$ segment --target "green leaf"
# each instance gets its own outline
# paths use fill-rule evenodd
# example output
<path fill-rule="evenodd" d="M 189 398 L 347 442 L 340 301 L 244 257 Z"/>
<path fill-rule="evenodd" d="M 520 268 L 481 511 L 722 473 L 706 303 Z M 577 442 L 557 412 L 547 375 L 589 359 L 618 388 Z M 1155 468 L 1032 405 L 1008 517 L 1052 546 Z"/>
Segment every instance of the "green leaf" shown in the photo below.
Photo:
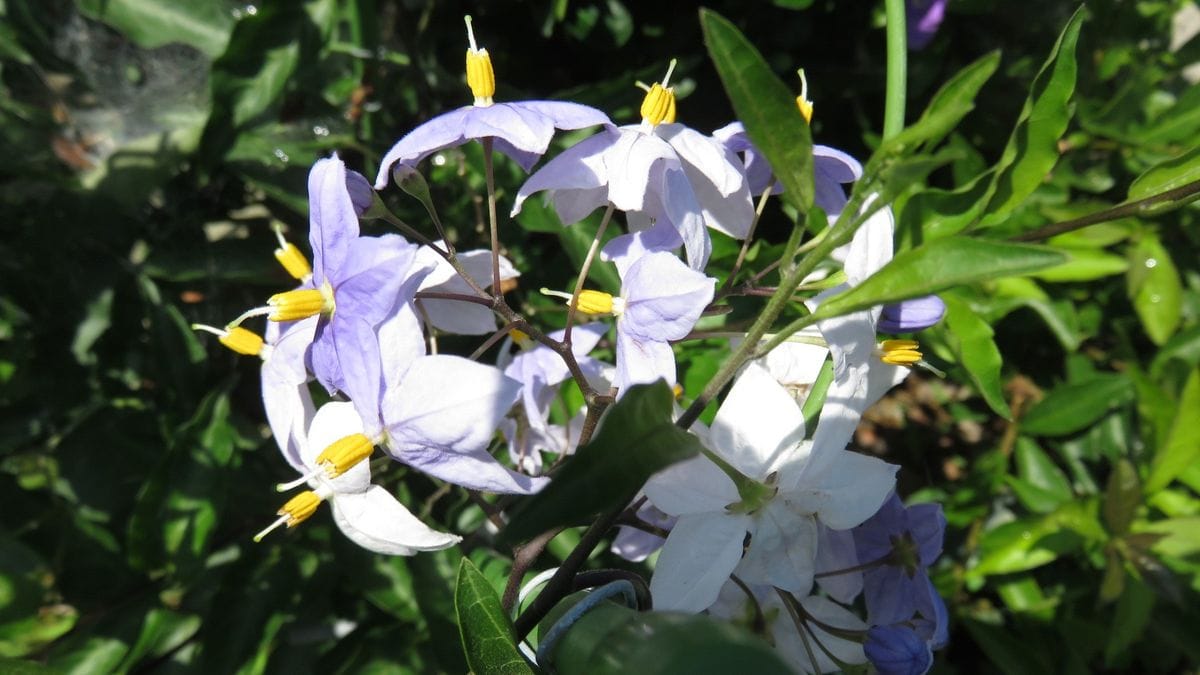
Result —
<path fill-rule="evenodd" d="M 555 671 L 564 675 L 623 675 L 636 672 L 640 675 L 665 675 L 679 673 L 702 675 L 739 672 L 746 673 L 780 674 L 793 672 L 768 645 L 747 631 L 707 616 L 648 612 L 643 614 L 607 601 L 588 611 L 563 636 L 555 646 L 552 656 Z"/>
<path fill-rule="evenodd" d="M 1040 185 L 1059 159 L 1058 141 L 1065 131 L 1071 116 L 1070 100 L 1075 88 L 1077 69 L 1075 50 L 1085 9 L 1080 6 L 1067 23 L 1034 81 L 1011 137 L 997 165 L 1001 168 L 994 181 L 995 190 L 986 210 L 987 218 L 994 223 L 1010 212 Z"/>
<path fill-rule="evenodd" d="M 1000 62 L 1000 52 L 996 50 L 989 53 L 959 71 L 936 92 L 919 119 L 881 147 L 881 155 L 899 153 L 922 146 L 931 147 L 940 142 L 974 107 L 976 96 L 981 88 L 994 73 Z"/>
<path fill-rule="evenodd" d="M 1169 435 L 1164 443 L 1155 454 L 1145 485 L 1145 490 L 1148 495 L 1164 488 L 1177 476 L 1200 458 L 1200 425 L 1196 424 L 1196 415 L 1200 408 L 1200 369 L 1194 369 L 1188 379 L 1176 408 L 1177 413 Z"/>
<path fill-rule="evenodd" d="M 1015 444 L 1014 453 L 1017 469 L 1017 475 L 1021 481 L 1033 490 L 1026 494 L 1031 498 L 1023 500 L 1028 507 L 1039 513 L 1048 513 L 1073 497 L 1070 482 L 1063 472 L 1037 443 L 1026 437 L 1019 437 Z"/>
<path fill-rule="evenodd" d="M 471 671 L 477 675 L 522 674 L 526 673 L 532 675 L 533 671 L 521 655 L 516 646 L 515 633 L 495 591 L 477 567 L 464 557 L 460 563 L 455 589 L 455 606 L 464 652 Z"/>
<path fill-rule="evenodd" d="M 501 532 L 501 540 L 509 542 L 523 541 L 554 527 L 582 522 L 595 515 L 628 502 L 651 475 L 670 465 L 696 455 L 702 449 L 697 438 L 672 423 L 673 393 L 664 380 L 650 384 L 633 386 L 607 412 L 593 438 L 565 463 L 556 477 L 547 487 L 514 510 L 509 525 Z"/>
<path fill-rule="evenodd" d="M 1089 426 L 1113 409 L 1126 404 L 1133 398 L 1134 389 L 1129 378 L 1120 374 L 1102 374 L 1082 382 L 1060 386 L 1051 391 L 1046 397 L 1028 412 L 1021 421 L 1022 432 L 1037 435 L 1059 436 L 1075 433 Z"/>
<path fill-rule="evenodd" d="M 1123 273 L 1128 269 L 1129 261 L 1124 257 L 1102 250 L 1087 248 L 1076 248 L 1054 247 L 1069 257 L 1064 263 L 1038 272 L 1033 275 L 1041 280 L 1051 282 L 1069 282 L 1088 281 Z"/>
<path fill-rule="evenodd" d="M 1156 599 L 1155 593 L 1145 584 L 1132 579 L 1128 579 L 1117 602 L 1110 629 L 1109 637 L 1105 646 L 1105 660 L 1108 665 L 1113 666 L 1125 650 L 1141 637 L 1150 620 Z"/>
<path fill-rule="evenodd" d="M 840 315 L 882 304 L 927 295 L 953 287 L 990 279 L 1031 273 L 1063 262 L 1067 259 L 1062 253 L 1043 247 L 1006 243 L 962 237 L 949 237 L 932 241 L 914 249 L 902 252 L 880 270 L 857 286 L 822 303 L 815 314 L 823 318 Z"/>
<path fill-rule="evenodd" d="M 996 302 L 987 317 L 990 323 L 994 323 L 1001 318 L 1021 306 L 1027 307 L 1037 313 L 1067 351 L 1074 352 L 1081 342 L 1079 327 L 1074 305 L 1067 301 L 1053 302 L 1035 281 L 1020 277 L 1009 277 L 995 281 L 993 287 L 993 297 Z"/>
<path fill-rule="evenodd" d="M 1130 268 L 1127 276 L 1128 294 L 1147 334 L 1155 344 L 1162 345 L 1173 335 L 1181 320 L 1183 290 L 1179 275 L 1170 255 L 1155 234 L 1147 232 L 1130 251 Z"/>
<path fill-rule="evenodd" d="M 111 316 L 114 293 L 113 288 L 106 288 L 99 293 L 86 307 L 84 320 L 77 326 L 75 335 L 71 347 L 71 351 L 77 362 L 83 365 L 90 365 L 96 363 L 98 357 L 92 351 L 92 347 L 109 328 L 111 324 Z"/>
<path fill-rule="evenodd" d="M 599 227 L 599 218 L 596 214 L 565 228 L 558 219 L 551 206 L 541 200 L 529 200 L 524 203 L 521 213 L 517 217 L 518 222 L 526 231 L 550 233 L 557 236 L 562 247 L 576 268 L 580 267 L 585 259 Z M 588 279 L 604 290 L 615 295 L 620 293 L 621 281 L 613 263 L 595 260 L 589 269 Z M 616 236 L 615 228 L 609 227 L 602 240 L 602 245 Z"/>
<path fill-rule="evenodd" d="M 1188 516 L 1135 525 L 1133 529 L 1138 534 L 1148 533 L 1159 536 L 1152 546 L 1155 552 L 1163 556 L 1182 558 L 1196 556 L 1200 551 L 1200 516 Z"/>
<path fill-rule="evenodd" d="M 760 53 L 732 23 L 711 10 L 701 9 L 700 18 L 707 48 L 736 113 L 756 147 L 764 154 L 777 179 L 784 185 L 783 200 L 804 215 L 812 206 L 814 194 L 812 144 L 810 129 L 797 105 L 794 93 L 773 72 Z"/>
<path fill-rule="evenodd" d="M 1095 499 L 1069 501 L 1050 514 L 1010 521 L 985 532 L 980 541 L 977 564 L 966 571 L 968 583 L 977 584 L 986 576 L 1019 572 L 1042 566 L 1078 549 L 1086 542 L 1101 542 L 1107 536 L 1097 517 L 1098 505 Z"/>
<path fill-rule="evenodd" d="M 1102 510 L 1105 522 L 1110 533 L 1116 536 L 1123 536 L 1129 531 L 1138 507 L 1142 501 L 1142 493 L 1136 470 L 1128 460 L 1122 458 L 1116 462 L 1110 475 L 1105 492 Z"/>
<path fill-rule="evenodd" d="M 105 22 L 143 48 L 153 48 L 172 43 L 191 45 L 214 59 L 224 51 L 234 22 L 228 3 L 223 0 L 188 0 L 184 2 L 161 2 L 157 0 L 79 0 L 77 5 L 83 14 Z"/>
<path fill-rule="evenodd" d="M 1190 183 L 1200 180 L 1200 145 L 1186 152 L 1151 167 L 1145 171 L 1133 181 L 1129 188 L 1127 201 L 1136 201 L 1178 188 Z M 1161 206 L 1154 207 L 1149 213 L 1160 213 L 1183 205 L 1197 198 L 1193 196 L 1187 199 L 1166 202 Z"/>
<path fill-rule="evenodd" d="M 1004 397 L 1000 375 L 1002 358 L 993 338 L 993 329 L 963 299 L 951 294 L 942 297 L 946 304 L 945 329 L 953 351 L 987 403 L 998 414 L 1006 418 L 1011 417 L 1011 411 Z"/>

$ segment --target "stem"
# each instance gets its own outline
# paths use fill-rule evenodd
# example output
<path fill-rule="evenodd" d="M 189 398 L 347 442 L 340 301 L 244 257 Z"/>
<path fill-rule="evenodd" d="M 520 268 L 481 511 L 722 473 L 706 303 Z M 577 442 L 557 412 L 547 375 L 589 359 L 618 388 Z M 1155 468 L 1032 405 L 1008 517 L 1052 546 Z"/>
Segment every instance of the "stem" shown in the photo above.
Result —
<path fill-rule="evenodd" d="M 506 614 L 511 615 L 511 611 L 516 602 L 524 575 L 537 559 L 551 540 L 561 532 L 563 528 L 554 528 L 517 547 L 514 551 L 513 565 L 502 597 L 502 607 Z"/>
<path fill-rule="evenodd" d="M 753 236 L 766 204 L 771 194 L 771 190 L 774 180 L 773 176 L 768 179 L 767 187 L 761 195 L 756 207 L 755 214 L 734 264 L 722 288 L 716 295 L 717 299 L 729 293 L 737 275 L 748 253 L 749 248 L 752 242 Z"/>
<path fill-rule="evenodd" d="M 572 330 L 579 300 L 586 278 L 598 249 L 604 233 L 611 219 L 615 206 L 610 202 L 603 217 L 580 270 L 571 299 L 569 303 L 563 341 L 566 345 L 570 346 L 572 341 Z"/>
<path fill-rule="evenodd" d="M 491 243 L 493 276 L 492 288 L 494 293 L 499 297 L 501 287 L 500 272 L 497 204 L 495 189 L 493 163 L 493 137 L 487 137 L 482 140 L 484 157 L 488 213 Z"/>
<path fill-rule="evenodd" d="M 1047 225 L 1028 232 L 1011 237 L 1010 241 L 1036 241 L 1096 224 L 1134 215 L 1141 215 L 1162 204 L 1183 200 L 1200 193 L 1200 179 L 1170 190 L 1136 201 L 1123 204 L 1077 218 Z"/>
<path fill-rule="evenodd" d="M 904 0 L 885 0 L 886 22 L 887 73 L 883 138 L 888 139 L 903 131 L 905 118 L 907 54 L 906 13 Z"/>
<path fill-rule="evenodd" d="M 504 338 L 509 332 L 513 324 L 507 324 L 494 333 L 477 348 L 468 358 L 473 361 L 477 360 L 489 349 L 497 342 Z"/>

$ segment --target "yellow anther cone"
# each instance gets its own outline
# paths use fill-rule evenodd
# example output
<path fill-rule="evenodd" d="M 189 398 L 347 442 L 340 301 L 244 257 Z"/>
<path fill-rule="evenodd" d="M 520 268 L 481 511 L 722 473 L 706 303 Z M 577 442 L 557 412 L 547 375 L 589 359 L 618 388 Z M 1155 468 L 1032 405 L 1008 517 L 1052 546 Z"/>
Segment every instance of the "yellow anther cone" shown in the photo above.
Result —
<path fill-rule="evenodd" d="M 279 248 L 275 249 L 274 254 L 277 260 L 292 277 L 298 280 L 303 280 L 311 276 L 311 267 L 305 257 L 296 246 L 288 242 L 283 242 Z"/>
<path fill-rule="evenodd" d="M 220 343 L 237 353 L 250 356 L 259 356 L 262 351 L 264 342 L 260 336 L 246 329 L 240 327 L 236 327 L 229 330 L 218 338 Z"/>
<path fill-rule="evenodd" d="M 923 356 L 919 349 L 919 343 L 913 340 L 901 339 L 883 341 L 880 346 L 880 359 L 885 363 L 892 365 L 911 366 L 921 361 Z"/>
<path fill-rule="evenodd" d="M 612 313 L 614 304 L 613 297 L 611 294 L 605 292 L 593 290 L 584 290 L 579 293 L 578 301 L 576 307 L 578 311 L 588 314 L 596 315 Z"/>
<path fill-rule="evenodd" d="M 332 312 L 332 303 L 327 303 L 326 294 L 316 289 L 298 289 L 273 295 L 266 304 L 274 310 L 267 316 L 270 320 L 279 322 L 299 320 L 320 314 Z"/>
<path fill-rule="evenodd" d="M 369 457 L 373 451 L 374 444 L 364 434 L 352 434 L 339 439 L 327 447 L 316 459 L 316 464 L 325 467 L 328 477 L 335 478 Z"/>
<path fill-rule="evenodd" d="M 664 88 L 660 83 L 655 83 L 647 92 L 643 100 L 640 111 L 643 120 L 654 126 L 664 122 L 673 123 L 676 117 L 676 106 L 673 88 Z"/>

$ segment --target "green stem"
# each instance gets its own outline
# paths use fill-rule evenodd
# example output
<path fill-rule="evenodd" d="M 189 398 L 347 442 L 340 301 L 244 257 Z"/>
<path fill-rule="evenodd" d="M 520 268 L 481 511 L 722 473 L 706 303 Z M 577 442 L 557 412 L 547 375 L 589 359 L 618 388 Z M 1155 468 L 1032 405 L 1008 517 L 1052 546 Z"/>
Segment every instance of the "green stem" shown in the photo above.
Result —
<path fill-rule="evenodd" d="M 905 2 L 901 0 L 885 0 L 886 18 L 887 74 L 883 139 L 889 139 L 904 129 L 906 97 L 907 46 Z"/>

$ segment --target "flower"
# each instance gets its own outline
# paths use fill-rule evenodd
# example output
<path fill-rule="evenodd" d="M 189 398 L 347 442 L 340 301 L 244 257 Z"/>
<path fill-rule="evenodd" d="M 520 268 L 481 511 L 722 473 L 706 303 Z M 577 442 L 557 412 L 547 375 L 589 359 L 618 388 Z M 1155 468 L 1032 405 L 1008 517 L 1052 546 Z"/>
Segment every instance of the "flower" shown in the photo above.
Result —
<path fill-rule="evenodd" d="M 644 488 L 648 497 L 662 512 L 679 517 L 660 555 L 650 586 L 656 608 L 696 612 L 710 606 L 733 570 L 747 583 L 769 585 L 806 596 L 812 584 L 820 523 L 840 531 L 856 526 L 876 511 L 894 485 L 895 466 L 836 447 L 839 443 L 807 441 L 802 413 L 790 395 L 761 367 L 751 362 L 742 373 L 718 411 L 708 435 L 712 454 L 679 463 L 655 475 Z M 839 444 L 844 448 L 849 439 L 848 431 Z M 817 434 L 828 422 L 823 415 Z"/>
<path fill-rule="evenodd" d="M 505 375 L 521 384 L 524 414 L 531 427 L 545 429 L 556 387 L 570 376 L 570 372 L 562 357 L 547 346 L 533 342 L 529 337 L 519 333 L 513 339 L 523 348 L 504 369 Z M 587 356 L 603 337 L 609 328 L 602 323 L 590 323 L 573 327 L 571 351 L 584 375 L 599 377 L 603 364 Z M 547 335 L 551 340 L 562 341 L 565 336 L 565 330 L 558 330 Z"/>
<path fill-rule="evenodd" d="M 475 96 L 475 103 L 435 117 L 419 126 L 400 139 L 384 156 L 375 183 L 377 190 L 386 187 L 391 167 L 396 164 L 412 167 L 432 153 L 476 139 L 493 138 L 496 150 L 512 158 L 527 172 L 547 150 L 555 129 L 571 130 L 600 125 L 611 125 L 609 118 L 601 111 L 576 103 L 557 101 L 532 101 L 496 103 L 492 100 L 495 86 L 490 57 L 485 49 L 478 49 L 475 43 L 470 17 L 466 17 L 470 47 L 467 53 L 467 80 Z"/>
<path fill-rule="evenodd" d="M 761 630 L 763 621 L 775 649 L 799 672 L 813 674 L 839 671 L 841 664 L 855 665 L 867 663 L 862 644 L 852 637 L 867 630 L 866 624 L 845 607 L 824 597 L 812 595 L 805 597 L 785 597 L 783 593 L 769 586 L 749 585 L 744 588 L 731 581 L 722 589 L 717 601 L 708 609 L 709 614 Z"/>
<path fill-rule="evenodd" d="M 901 625 L 872 627 L 867 634 L 867 639 L 863 646 L 866 656 L 881 675 L 922 675 L 930 669 L 933 660 L 931 648 L 912 628 Z"/>
<path fill-rule="evenodd" d="M 852 183 L 862 177 L 862 165 L 847 153 L 829 146 L 813 144 L 814 203 L 825 211 L 830 220 L 835 220 L 848 202 L 842 185 Z M 768 188 L 768 183 L 773 183 L 772 192 L 782 192 L 782 185 L 774 181 L 772 171 L 764 156 L 752 143 L 741 122 L 735 121 L 713 132 L 713 137 L 725 145 L 732 152 L 741 154 L 751 195 L 759 195 Z"/>
<path fill-rule="evenodd" d="M 496 316 L 489 307 L 478 304 L 447 299 L 422 298 L 420 302 L 424 318 L 434 327 L 445 332 L 464 335 L 475 335 L 491 333 L 496 330 Z M 418 260 L 432 268 L 419 287 L 419 291 L 462 294 L 474 297 L 475 293 L 466 280 L 441 256 L 428 247 L 421 247 L 418 253 Z M 456 253 L 457 260 L 479 287 L 489 289 L 493 282 L 491 250 L 479 250 Z M 501 283 L 521 275 L 506 257 L 500 255 L 499 260 Z"/>
<path fill-rule="evenodd" d="M 611 203 L 616 209 L 668 224 L 677 233 L 672 247 L 683 245 L 691 268 L 701 270 L 706 266 L 711 247 L 706 225 L 740 240 L 746 236 L 754 215 L 749 189 L 736 156 L 717 141 L 674 121 L 674 93 L 666 84 L 670 77 L 670 70 L 664 80 L 650 88 L 642 104 L 642 123 L 604 130 L 564 151 L 532 175 L 518 190 L 512 214 L 518 214 L 525 199 L 539 191 L 549 191 L 557 213 L 564 226 L 576 223 L 596 208 Z"/>
<path fill-rule="evenodd" d="M 946 305 L 936 294 L 903 301 L 896 303 L 885 305 L 879 318 L 877 329 L 882 332 L 894 334 L 920 331 L 937 324 L 945 314 Z"/>
<path fill-rule="evenodd" d="M 323 500 L 330 503 L 336 524 L 349 539 L 368 550 L 391 555 L 413 555 L 418 552 L 445 549 L 461 541 L 461 537 L 431 529 L 415 517 L 384 488 L 371 484 L 369 462 L 359 462 L 332 479 L 318 466 L 316 449 L 328 447 L 343 440 L 363 437 L 363 423 L 350 403 L 332 402 L 321 407 L 313 417 L 301 458 L 303 474 L 310 489 L 297 494 L 278 511 L 279 518 L 255 537 L 256 542 L 279 526 L 293 527 L 308 519 Z"/>
<path fill-rule="evenodd" d="M 906 0 L 908 48 L 912 50 L 921 50 L 931 42 L 942 22 L 948 0 Z"/>
<path fill-rule="evenodd" d="M 445 481 L 473 489 L 504 493 L 532 493 L 540 489 L 548 479 L 525 476 L 503 466 L 487 450 L 498 426 L 520 394 L 520 383 L 504 376 L 498 368 L 476 363 L 461 357 L 445 355 L 431 355 L 418 357 L 383 395 L 380 407 L 383 430 L 379 438 L 386 452 L 395 459 Z"/>
<path fill-rule="evenodd" d="M 915 614 L 935 623 L 933 634 L 941 637 L 935 642 L 944 643 L 945 623 L 937 620 L 940 613 L 934 603 L 940 601 L 928 577 L 928 567 L 933 564 L 941 553 L 946 521 L 939 504 L 917 504 L 906 508 L 894 493 L 874 515 L 853 531 L 860 564 L 880 563 L 863 572 L 864 596 L 872 625 L 885 625 L 909 621 Z"/>
<path fill-rule="evenodd" d="M 578 310 L 588 314 L 612 314 L 617 317 L 616 373 L 613 385 L 623 390 L 634 384 L 653 382 L 661 378 L 674 385 L 676 379 L 674 354 L 669 341 L 684 339 L 714 296 L 715 279 L 689 268 L 673 254 L 661 250 L 644 254 L 631 264 L 618 266 L 622 279 L 621 296 L 616 297 L 600 291 L 586 290 L 580 293 Z"/>

